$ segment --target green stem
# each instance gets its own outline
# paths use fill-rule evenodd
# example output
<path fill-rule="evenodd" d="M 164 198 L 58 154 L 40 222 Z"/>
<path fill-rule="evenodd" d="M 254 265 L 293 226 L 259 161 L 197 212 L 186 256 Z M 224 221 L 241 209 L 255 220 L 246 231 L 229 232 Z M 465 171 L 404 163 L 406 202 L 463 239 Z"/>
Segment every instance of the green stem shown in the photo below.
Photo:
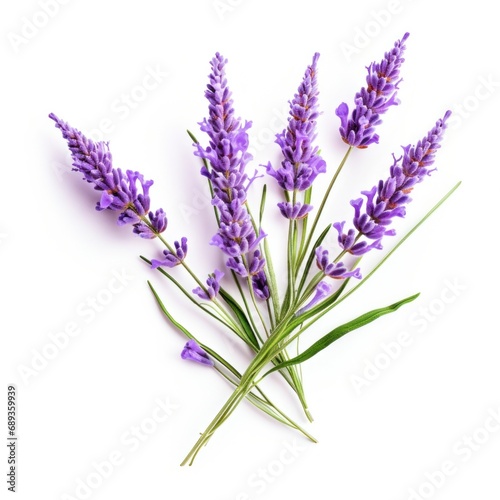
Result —
<path fill-rule="evenodd" d="M 299 268 L 304 259 L 314 234 L 317 225 L 319 221 L 330 193 L 337 179 L 349 156 L 353 148 L 354 147 L 350 146 L 349 147 L 337 169 L 324 195 L 315 217 L 311 227 L 309 233 L 306 243 L 300 256 L 298 260 L 298 266 Z"/>
<path fill-rule="evenodd" d="M 220 322 L 241 338 L 243 338 L 241 333 L 239 332 L 238 327 L 232 318 L 225 314 L 223 315 L 225 319 L 215 314 L 208 310 L 201 304 L 194 299 L 193 294 L 191 294 L 172 276 L 160 267 L 156 269 L 159 272 L 173 283 L 192 303 L 201 309 L 206 313 L 215 319 Z M 151 265 L 151 261 L 141 255 L 140 258 L 150 265 Z M 222 314 L 221 308 L 219 304 L 219 308 L 218 312 Z"/>
<path fill-rule="evenodd" d="M 286 327 L 293 315 L 288 313 L 286 317 L 281 321 L 276 330 L 267 340 L 251 362 L 242 376 L 240 383 L 236 388 L 194 445 L 181 464 L 182 466 L 187 464 L 191 465 L 199 451 L 206 445 L 213 434 L 233 412 L 255 385 L 255 380 L 260 371 L 279 354 L 274 349 L 282 342 L 284 333 L 286 336 Z"/>
<path fill-rule="evenodd" d="M 317 440 L 289 417 L 272 402 L 257 385 L 255 388 L 260 395 L 259 396 L 250 392 L 248 393 L 247 398 L 253 405 L 281 423 L 297 430 L 303 434 L 313 442 L 317 443 Z M 236 387 L 238 386 L 238 382 L 234 380 L 227 374 L 217 366 L 214 366 L 215 370 L 232 385 Z M 238 378 L 242 378 L 240 374 Z"/>
<path fill-rule="evenodd" d="M 277 407 L 272 402 L 258 386 L 256 390 L 261 396 L 249 392 L 247 398 L 252 404 L 280 422 L 301 432 L 312 441 L 316 443 L 316 440 Z M 215 351 L 202 343 L 184 327 L 180 323 L 176 321 L 166 308 L 152 284 L 148 281 L 149 286 L 160 308 L 172 324 L 188 338 L 196 341 L 198 345 L 208 353 L 212 358 L 225 367 L 228 372 L 241 381 L 242 375 L 227 361 Z M 215 363 L 214 369 L 229 382 L 235 386 L 238 386 L 238 382 L 232 378 L 219 367 Z"/>

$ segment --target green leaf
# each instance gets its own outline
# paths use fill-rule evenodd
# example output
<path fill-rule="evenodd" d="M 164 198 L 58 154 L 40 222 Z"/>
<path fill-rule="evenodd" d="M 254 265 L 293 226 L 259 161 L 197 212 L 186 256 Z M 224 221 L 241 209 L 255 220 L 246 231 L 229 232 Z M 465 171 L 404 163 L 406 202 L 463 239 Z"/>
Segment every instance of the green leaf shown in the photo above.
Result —
<path fill-rule="evenodd" d="M 358 317 L 336 328 L 324 336 L 299 355 L 281 364 L 276 366 L 267 372 L 264 377 L 277 370 L 306 361 L 346 334 L 363 326 L 373 321 L 386 314 L 394 312 L 402 306 L 416 299 L 420 295 L 418 293 L 386 307 L 373 310 Z"/>
<path fill-rule="evenodd" d="M 266 203 L 267 193 L 267 186 L 268 185 L 264 184 L 262 193 L 259 214 L 259 227 L 261 226 Z"/>
<path fill-rule="evenodd" d="M 149 281 L 147 281 L 148 285 L 152 292 L 159 306 L 162 311 L 167 317 L 171 323 L 185 335 L 190 339 L 194 339 L 194 336 L 183 326 L 174 319 L 168 311 L 163 303 L 160 298 L 158 294 L 152 285 Z"/>
<path fill-rule="evenodd" d="M 226 292 L 223 288 L 220 288 L 219 293 L 222 298 L 228 305 L 234 313 L 246 336 L 246 340 L 248 344 L 252 346 L 257 352 L 260 348 L 259 343 L 251 326 L 246 315 L 240 306 L 230 294 Z"/>

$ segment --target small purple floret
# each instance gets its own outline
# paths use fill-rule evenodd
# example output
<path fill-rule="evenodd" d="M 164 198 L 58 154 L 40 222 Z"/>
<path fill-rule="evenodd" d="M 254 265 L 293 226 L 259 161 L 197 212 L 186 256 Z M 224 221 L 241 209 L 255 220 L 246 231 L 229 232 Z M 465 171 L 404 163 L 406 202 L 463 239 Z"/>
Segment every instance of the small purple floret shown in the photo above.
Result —
<path fill-rule="evenodd" d="M 214 366 L 214 362 L 202 348 L 197 344 L 195 340 L 190 339 L 185 345 L 181 353 L 182 359 L 186 359 L 205 365 L 210 366 Z"/>
<path fill-rule="evenodd" d="M 252 287 L 255 294 L 259 299 L 264 300 L 268 300 L 270 297 L 270 292 L 267 279 L 266 273 L 262 270 L 256 274 L 252 276 Z"/>
<path fill-rule="evenodd" d="M 332 289 L 331 285 L 323 281 L 321 281 L 316 287 L 314 296 L 309 303 L 295 313 L 295 316 L 298 316 L 309 310 L 319 303 L 329 295 Z"/>
<path fill-rule="evenodd" d="M 210 274 L 206 282 L 207 286 L 206 291 L 199 287 L 191 291 L 202 299 L 207 300 L 214 300 L 218 294 L 220 289 L 220 281 L 225 274 L 217 269 L 215 269 L 214 273 Z"/>
<path fill-rule="evenodd" d="M 188 247 L 187 246 L 187 237 L 182 237 L 180 242 L 176 241 L 174 242 L 175 252 L 172 252 L 168 250 L 163 250 L 164 259 L 160 260 L 154 259 L 151 260 L 151 265 L 153 269 L 163 266 L 170 268 L 172 268 L 182 263 L 185 258 L 187 254 Z"/>
<path fill-rule="evenodd" d="M 277 204 L 284 218 L 294 220 L 306 218 L 308 214 L 313 208 L 310 204 L 303 204 L 300 202 L 293 204 L 289 202 L 281 202 Z"/>
<path fill-rule="evenodd" d="M 325 275 L 334 279 L 342 279 L 354 277 L 360 280 L 361 276 L 359 268 L 358 268 L 353 271 L 349 271 L 347 267 L 341 262 L 336 263 L 329 261 L 329 251 L 320 246 L 315 250 L 316 256 L 316 263 L 318 267 Z"/>

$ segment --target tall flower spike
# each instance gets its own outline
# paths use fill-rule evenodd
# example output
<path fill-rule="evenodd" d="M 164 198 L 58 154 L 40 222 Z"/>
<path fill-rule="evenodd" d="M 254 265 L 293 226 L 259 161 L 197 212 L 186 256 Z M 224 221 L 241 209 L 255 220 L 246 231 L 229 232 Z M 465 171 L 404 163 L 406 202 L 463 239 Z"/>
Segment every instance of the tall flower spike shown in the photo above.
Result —
<path fill-rule="evenodd" d="M 203 167 L 201 173 L 210 179 L 214 194 L 212 204 L 217 207 L 220 215 L 220 223 L 218 232 L 210 242 L 221 249 L 229 258 L 226 265 L 242 277 L 248 276 L 249 272 L 244 262 L 253 260 L 243 258 L 250 252 L 254 251 L 265 233 L 256 234 L 249 214 L 245 206 L 248 187 L 255 178 L 249 179 L 244 169 L 252 157 L 247 151 L 249 142 L 247 131 L 252 122 L 246 122 L 242 125 L 241 120 L 234 116 L 232 95 L 227 83 L 225 72 L 226 59 L 217 52 L 211 63 L 212 71 L 210 75 L 205 96 L 209 102 L 209 116 L 200 123 L 201 130 L 209 135 L 209 146 L 205 149 L 199 144 L 195 144 L 195 154 L 209 162 L 210 169 Z"/>
<path fill-rule="evenodd" d="M 447 111 L 442 119 L 438 120 L 435 125 L 424 138 L 417 142 L 415 146 L 409 145 L 403 148 L 403 155 L 399 158 L 395 158 L 390 170 L 390 176 L 384 181 L 380 180 L 378 186 L 374 186 L 371 190 L 361 192 L 366 198 L 365 202 L 362 198 L 350 201 L 355 211 L 353 222 L 354 226 L 357 230 L 357 236 L 353 229 L 349 229 L 347 234 L 343 232 L 345 222 L 332 224 L 338 233 L 338 242 L 342 249 L 354 255 L 361 255 L 374 248 L 382 248 L 380 242 L 385 235 L 395 235 L 395 230 L 387 228 L 395 217 L 404 217 L 406 213 L 406 205 L 411 201 L 410 194 L 416 184 L 420 182 L 431 173 L 430 168 L 434 162 L 436 152 L 440 145 L 446 126 L 446 122 L 452 112 Z M 370 244 L 358 238 L 363 236 L 376 242 Z"/>
<path fill-rule="evenodd" d="M 366 78 L 367 86 L 362 88 L 355 96 L 355 106 L 349 119 L 349 106 L 342 102 L 335 112 L 341 121 L 340 134 L 344 142 L 354 147 L 365 148 L 374 143 L 378 143 L 379 137 L 375 132 L 375 127 L 382 122 L 380 116 L 384 113 L 393 105 L 399 104 L 397 97 L 398 84 L 400 83 L 399 74 L 400 67 L 404 60 L 403 55 L 405 48 L 405 43 L 410 34 L 406 33 L 401 40 L 396 42 L 392 50 L 385 53 L 384 59 L 379 63 L 374 62 L 367 67 L 368 74 Z"/>
<path fill-rule="evenodd" d="M 209 161 L 211 169 L 202 168 L 202 174 L 211 179 L 214 189 L 215 195 L 225 203 L 229 203 L 237 198 L 242 204 L 246 199 L 246 188 L 245 183 L 248 179 L 245 173 L 245 167 L 252 157 L 247 151 L 249 142 L 247 131 L 251 126 L 251 122 L 246 122 L 242 126 L 240 118 L 234 117 L 232 94 L 228 86 L 225 71 L 226 60 L 221 54 L 217 53 L 211 62 L 212 71 L 210 75 L 205 96 L 209 102 L 209 117 L 204 119 L 200 124 L 201 130 L 209 135 L 209 146 L 205 149 L 199 144 L 195 144 L 195 155 Z"/>
<path fill-rule="evenodd" d="M 94 185 L 94 189 L 101 192 L 101 197 L 96 206 L 98 211 L 107 209 L 120 212 L 118 219 L 118 225 L 131 224 L 134 232 L 143 238 L 152 239 L 165 230 L 167 226 L 167 220 L 164 210 L 158 209 L 154 214 L 150 209 L 149 190 L 154 181 L 145 181 L 141 173 L 128 170 L 124 173 L 121 169 L 115 169 L 112 165 L 112 156 L 107 143 L 103 142 L 95 142 L 85 137 L 81 132 L 51 113 L 49 117 L 56 122 L 56 127 L 60 129 L 65 140 L 67 140 L 73 161 L 73 170 L 82 173 L 84 180 Z M 137 187 L 137 181 L 140 185 L 141 193 Z"/>
<path fill-rule="evenodd" d="M 319 148 L 313 144 L 316 137 L 316 120 L 319 115 L 318 108 L 317 62 L 319 57 L 317 52 L 313 58 L 312 64 L 308 66 L 302 81 L 293 99 L 290 103 L 290 109 L 287 128 L 276 136 L 276 143 L 280 146 L 283 156 L 280 168 L 275 170 L 269 162 L 266 168 L 268 174 L 276 179 L 281 188 L 288 191 L 303 191 L 309 188 L 319 173 L 326 173 L 326 163 L 318 153 Z M 293 205 L 288 204 L 280 206 L 281 214 L 287 218 L 296 218 L 299 213 L 303 217 L 307 216 L 307 210 L 300 204 Z"/>

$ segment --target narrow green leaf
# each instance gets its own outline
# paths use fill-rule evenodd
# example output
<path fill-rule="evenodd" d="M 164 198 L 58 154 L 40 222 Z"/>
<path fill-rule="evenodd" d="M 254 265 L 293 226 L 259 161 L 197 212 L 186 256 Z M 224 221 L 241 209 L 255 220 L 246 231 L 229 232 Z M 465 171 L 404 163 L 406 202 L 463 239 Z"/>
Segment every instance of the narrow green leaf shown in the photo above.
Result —
<path fill-rule="evenodd" d="M 190 339 L 194 339 L 194 336 L 181 324 L 176 321 L 170 314 L 161 300 L 158 294 L 150 282 L 147 282 L 159 306 L 162 311 L 167 317 L 171 323 L 185 335 Z"/>
<path fill-rule="evenodd" d="M 299 355 L 281 364 L 274 367 L 265 374 L 264 377 L 277 370 L 306 361 L 346 334 L 363 326 L 370 323 L 375 320 L 384 315 L 395 311 L 403 305 L 415 300 L 419 295 L 419 293 L 411 296 L 386 307 L 370 311 L 336 328 L 324 336 Z"/>
<path fill-rule="evenodd" d="M 194 143 L 198 144 L 199 142 L 192 132 L 190 130 L 186 130 L 186 131 L 189 136 L 193 141 Z"/>
<path fill-rule="evenodd" d="M 221 287 L 219 294 L 228 305 L 234 313 L 237 318 L 239 323 L 244 331 L 247 337 L 247 343 L 253 347 L 257 352 L 259 349 L 259 343 L 251 326 L 244 312 L 241 308 L 239 304 L 235 301 L 233 297 L 222 288 Z"/>
<path fill-rule="evenodd" d="M 259 227 L 261 226 L 266 203 L 267 193 L 267 186 L 268 185 L 264 184 L 262 193 L 259 214 Z"/>

